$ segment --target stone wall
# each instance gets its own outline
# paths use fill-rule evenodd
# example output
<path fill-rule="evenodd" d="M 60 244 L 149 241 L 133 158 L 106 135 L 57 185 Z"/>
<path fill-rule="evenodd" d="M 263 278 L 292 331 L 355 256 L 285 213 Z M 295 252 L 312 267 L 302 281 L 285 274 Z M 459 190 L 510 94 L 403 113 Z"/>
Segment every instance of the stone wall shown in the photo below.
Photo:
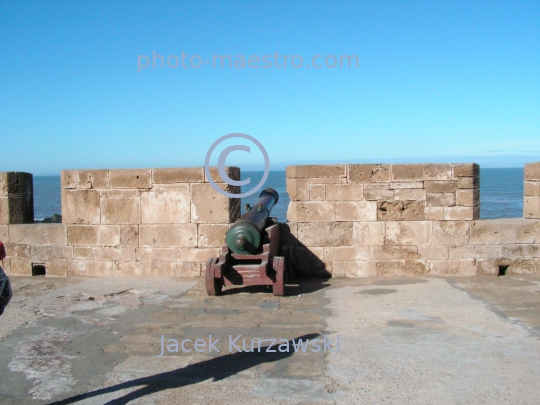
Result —
<path fill-rule="evenodd" d="M 31 173 L 17 172 L 2 172 L 0 175 L 0 225 L 34 223 L 33 192 L 33 177 Z"/>
<path fill-rule="evenodd" d="M 8 274 L 30 275 L 37 265 L 44 266 L 47 275 L 65 276 L 70 275 L 131 275 L 200 276 L 205 261 L 210 257 L 217 255 L 230 224 L 240 215 L 240 200 L 227 198 L 215 191 L 207 181 L 203 168 L 175 169 L 95 170 L 68 170 L 61 173 L 62 212 L 63 224 L 0 225 L 0 239 L 5 243 L 8 256 L 3 265 Z M 227 170 L 230 178 L 240 180 L 240 170 L 230 166 Z M 218 183 L 222 188 L 237 194 L 239 189 Z M 219 179 L 216 169 L 212 174 L 214 179 Z"/>
<path fill-rule="evenodd" d="M 540 221 L 532 219 L 479 220 L 479 168 L 477 164 L 350 165 L 291 166 L 287 168 L 287 190 L 291 198 L 288 214 L 287 245 L 292 254 L 292 263 L 299 272 L 308 275 L 327 275 L 353 277 L 381 275 L 463 275 L 513 273 L 528 274 L 537 272 L 540 265 Z M 526 167 L 526 218 L 537 218 L 540 162 Z"/>
<path fill-rule="evenodd" d="M 524 218 L 533 218 L 540 219 L 540 162 L 525 164 L 524 177 L 525 177 L 524 190 Z"/>

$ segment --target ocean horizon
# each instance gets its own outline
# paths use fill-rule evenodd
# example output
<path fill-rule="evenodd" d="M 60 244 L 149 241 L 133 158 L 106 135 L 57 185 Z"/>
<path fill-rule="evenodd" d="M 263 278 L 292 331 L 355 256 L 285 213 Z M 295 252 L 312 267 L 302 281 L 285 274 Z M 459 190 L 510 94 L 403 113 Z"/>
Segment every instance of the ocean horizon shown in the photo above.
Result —
<path fill-rule="evenodd" d="M 523 217 L 523 168 L 480 168 L 480 219 L 510 218 Z M 61 214 L 61 201 L 60 176 L 34 176 L 34 216 L 36 221 L 51 217 L 54 213 Z M 285 221 L 287 209 L 290 199 L 286 191 L 285 171 L 271 171 L 264 186 L 276 189 L 280 197 L 278 203 L 274 208 L 271 215 L 277 217 L 279 221 Z M 251 178 L 251 184 L 257 184 L 262 178 L 263 172 L 257 171 L 244 171 L 240 174 L 242 179 Z M 257 193 L 241 201 L 242 212 L 245 203 L 254 203 L 258 197 Z"/>

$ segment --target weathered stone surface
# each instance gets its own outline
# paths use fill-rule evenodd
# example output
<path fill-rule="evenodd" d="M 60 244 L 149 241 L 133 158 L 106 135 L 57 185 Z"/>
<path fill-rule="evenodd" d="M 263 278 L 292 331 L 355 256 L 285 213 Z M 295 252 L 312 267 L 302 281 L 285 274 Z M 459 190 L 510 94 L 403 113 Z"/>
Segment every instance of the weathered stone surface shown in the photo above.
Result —
<path fill-rule="evenodd" d="M 378 203 L 378 209 L 377 216 L 379 221 L 402 221 L 425 220 L 425 207 L 423 201 L 382 201 Z"/>
<path fill-rule="evenodd" d="M 115 263 L 110 261 L 86 260 L 69 260 L 68 263 L 68 276 L 111 276 L 115 275 Z"/>
<path fill-rule="evenodd" d="M 506 271 L 506 274 L 536 274 L 540 268 L 540 259 L 515 259 L 511 264 Z"/>
<path fill-rule="evenodd" d="M 131 261 L 135 261 L 135 248 L 106 247 L 75 247 L 73 254 L 75 260 L 101 260 L 121 262 Z"/>
<path fill-rule="evenodd" d="M 0 224 L 7 225 L 10 223 L 9 212 L 9 199 L 6 197 L 0 197 Z"/>
<path fill-rule="evenodd" d="M 306 179 L 297 179 L 287 178 L 286 182 L 286 186 L 287 192 L 292 202 L 293 201 L 307 201 L 309 198 L 309 193 L 308 184 Z"/>
<path fill-rule="evenodd" d="M 177 224 L 175 225 L 141 225 L 139 229 L 140 236 L 139 245 L 141 247 L 197 247 L 197 224 Z"/>
<path fill-rule="evenodd" d="M 409 260 L 418 258 L 418 248 L 415 246 L 375 246 L 374 249 L 373 256 L 374 260 Z"/>
<path fill-rule="evenodd" d="M 469 163 L 465 164 L 454 164 L 452 165 L 453 175 L 454 178 L 463 177 L 478 177 L 479 175 L 479 165 L 474 163 Z"/>
<path fill-rule="evenodd" d="M 9 242 L 8 235 L 9 226 L 7 225 L 0 225 L 0 241 L 4 242 L 2 243 L 7 243 Z"/>
<path fill-rule="evenodd" d="M 359 277 L 369 277 L 377 275 L 377 269 L 375 261 L 334 261 L 333 264 L 333 277 L 350 277 L 354 278 Z"/>
<path fill-rule="evenodd" d="M 240 215 L 239 199 L 233 198 L 229 198 L 216 191 L 210 184 L 200 183 L 195 183 L 191 185 L 191 223 L 227 223 L 234 222 Z M 220 187 L 230 193 L 237 193 L 238 187 L 227 186 L 220 184 Z"/>
<path fill-rule="evenodd" d="M 45 261 L 46 273 L 46 277 L 66 277 L 68 274 L 68 260 L 64 259 L 49 259 Z"/>
<path fill-rule="evenodd" d="M 475 206 L 479 205 L 479 198 L 480 198 L 478 189 L 461 189 L 456 191 L 456 205 L 461 206 Z"/>
<path fill-rule="evenodd" d="M 328 184 L 326 187 L 326 201 L 358 201 L 363 199 L 364 193 L 364 188 L 362 184 Z"/>
<path fill-rule="evenodd" d="M 120 245 L 124 247 L 138 247 L 139 236 L 138 225 L 122 225 L 120 228 Z"/>
<path fill-rule="evenodd" d="M 427 221 L 402 221 L 398 222 L 386 222 L 386 230 L 385 245 L 416 245 L 431 244 L 431 235 L 432 223 Z"/>
<path fill-rule="evenodd" d="M 352 244 L 355 246 L 370 246 L 383 245 L 385 236 L 385 222 L 353 222 L 353 237 Z"/>
<path fill-rule="evenodd" d="M 144 275 L 148 276 L 161 277 L 174 277 L 175 275 L 176 267 L 178 263 L 167 261 L 154 261 L 150 262 L 143 262 L 143 269 Z"/>
<path fill-rule="evenodd" d="M 142 263 L 138 262 L 120 262 L 116 264 L 115 275 L 120 276 L 141 276 L 145 275 L 146 266 Z"/>
<path fill-rule="evenodd" d="M 462 221 L 441 221 L 441 222 L 432 222 L 432 244 L 437 245 L 466 245 L 469 243 L 470 223 Z"/>
<path fill-rule="evenodd" d="M 455 206 L 456 202 L 455 193 L 433 193 L 435 194 L 428 193 L 426 199 L 426 205 L 429 207 L 446 207 Z"/>
<path fill-rule="evenodd" d="M 499 258 L 540 258 L 540 244 L 506 244 L 500 246 Z M 491 246 L 496 246 L 495 244 Z"/>
<path fill-rule="evenodd" d="M 101 197 L 101 223 L 106 224 L 138 224 L 141 222 L 140 209 L 140 199 L 136 197 Z"/>
<path fill-rule="evenodd" d="M 236 181 L 240 180 L 240 168 L 233 166 L 225 166 L 225 172 L 230 179 Z M 209 167 L 210 175 L 212 179 L 215 183 L 220 183 L 224 184 L 225 183 L 221 177 L 219 171 L 217 167 Z M 205 171 L 204 181 L 209 183 L 209 179 L 207 176 Z"/>
<path fill-rule="evenodd" d="M 141 215 L 142 223 L 150 224 L 169 223 L 189 223 L 191 213 L 190 202 L 190 189 L 189 184 L 181 184 L 183 190 L 167 191 L 161 190 L 157 191 L 143 192 L 141 195 Z"/>
<path fill-rule="evenodd" d="M 192 168 L 160 168 L 152 170 L 153 178 L 153 184 L 168 184 L 181 183 L 200 182 L 204 182 L 204 167 L 194 167 Z"/>
<path fill-rule="evenodd" d="M 73 259 L 73 246 L 52 246 L 36 245 L 34 248 L 34 258 L 42 260 L 49 259 L 64 259 L 69 260 Z"/>
<path fill-rule="evenodd" d="M 288 208 L 287 215 L 287 220 L 298 222 L 312 222 L 335 221 L 335 202 L 297 202 L 291 201 Z"/>
<path fill-rule="evenodd" d="M 77 187 L 78 174 L 77 170 L 65 170 L 61 171 L 61 188 L 64 189 L 73 189 Z"/>
<path fill-rule="evenodd" d="M 61 191 L 62 203 L 62 219 L 64 223 L 71 224 L 100 224 L 100 200 L 99 191 L 95 190 L 75 190 L 65 189 Z"/>
<path fill-rule="evenodd" d="M 356 259 L 356 248 L 351 246 L 342 246 L 340 247 L 334 247 L 324 248 L 323 259 L 326 261 L 347 261 Z"/>
<path fill-rule="evenodd" d="M 464 246 L 449 246 L 449 259 L 497 259 L 499 256 L 499 246 L 495 245 L 468 245 Z"/>
<path fill-rule="evenodd" d="M 471 226 L 471 231 L 470 244 L 506 244 L 523 243 L 528 244 L 540 242 L 540 237 L 538 233 L 540 226 L 540 222 L 516 218 L 512 219 L 477 220 L 473 222 Z"/>
<path fill-rule="evenodd" d="M 67 237 L 66 226 L 62 224 L 18 224 L 18 225 L 9 225 L 9 242 L 13 244 L 44 245 L 67 245 Z"/>
<path fill-rule="evenodd" d="M 452 180 L 452 164 L 425 164 L 423 168 L 424 168 L 424 172 L 423 177 L 424 181 L 429 180 Z"/>
<path fill-rule="evenodd" d="M 377 271 L 377 275 L 382 276 L 398 276 L 406 274 L 405 264 L 405 260 L 385 260 L 381 261 L 377 261 L 376 264 Z"/>
<path fill-rule="evenodd" d="M 198 262 L 177 262 L 175 266 L 175 277 L 195 277 L 204 276 L 204 263 Z"/>
<path fill-rule="evenodd" d="M 533 218 L 540 219 L 540 196 L 525 196 L 524 199 L 524 217 L 527 218 Z"/>
<path fill-rule="evenodd" d="M 164 261 L 176 261 L 180 259 L 181 254 L 180 249 L 176 248 L 136 248 L 136 261 L 141 262 Z"/>
<path fill-rule="evenodd" d="M 286 178 L 313 178 L 336 177 L 346 177 L 346 165 L 296 165 L 294 166 L 288 166 L 286 169 Z"/>
<path fill-rule="evenodd" d="M 524 195 L 527 196 L 540 196 L 540 181 L 532 182 L 534 181 L 525 181 L 524 184 Z"/>
<path fill-rule="evenodd" d="M 480 181 L 478 177 L 475 178 L 471 177 L 459 177 L 458 182 L 458 184 L 459 188 L 463 189 L 472 188 L 479 188 L 480 184 Z"/>
<path fill-rule="evenodd" d="M 109 171 L 110 181 L 110 188 L 133 188 L 150 189 L 152 186 L 152 173 L 151 169 L 115 169 Z"/>
<path fill-rule="evenodd" d="M 524 179 L 527 180 L 531 180 L 540 181 L 540 162 L 533 162 L 535 163 L 531 163 L 525 164 L 524 171 Z"/>
<path fill-rule="evenodd" d="M 69 245 L 76 246 L 118 246 L 120 243 L 120 226 L 104 225 L 71 225 L 67 227 L 67 241 Z"/>
<path fill-rule="evenodd" d="M 473 276 L 477 274 L 476 260 L 472 259 L 466 260 L 431 260 L 427 261 L 428 264 L 429 274 L 434 275 L 446 275 Z"/>
<path fill-rule="evenodd" d="M 477 274 L 480 275 L 497 275 L 499 271 L 498 265 L 496 260 L 478 260 L 476 261 L 477 269 Z"/>
<path fill-rule="evenodd" d="M 424 180 L 423 179 L 423 164 L 393 164 L 391 167 L 392 176 L 392 180 L 420 181 Z"/>
<path fill-rule="evenodd" d="M 350 164 L 348 168 L 348 180 L 351 182 L 385 182 L 391 180 L 391 165 L 385 164 Z"/>
<path fill-rule="evenodd" d="M 188 262 L 192 261 L 195 262 L 199 261 L 201 262 L 205 262 L 210 258 L 219 256 L 220 248 L 181 248 L 181 260 Z"/>
<path fill-rule="evenodd" d="M 211 224 L 198 224 L 198 247 L 204 248 L 205 247 L 221 247 L 225 242 L 225 235 L 229 228 L 229 226 L 224 224 L 219 224 L 215 225 Z"/>
<path fill-rule="evenodd" d="M 396 189 L 393 196 L 394 200 L 413 201 L 422 201 L 426 200 L 426 191 L 422 189 Z"/>
<path fill-rule="evenodd" d="M 298 223 L 298 238 L 301 243 L 307 246 L 312 247 L 321 246 L 321 247 L 344 246 L 351 246 L 352 242 L 353 224 L 349 222 L 317 222 L 313 223 Z"/>
<path fill-rule="evenodd" d="M 326 198 L 326 186 L 323 184 L 310 184 L 309 187 L 309 199 L 313 201 L 324 201 Z"/>
<path fill-rule="evenodd" d="M 7 256 L 16 257 L 32 257 L 33 255 L 33 245 L 27 244 L 18 244 L 4 243 L 4 246 Z"/>
<path fill-rule="evenodd" d="M 444 220 L 448 220 L 453 221 L 458 220 L 465 221 L 474 220 L 479 218 L 479 206 L 471 207 L 455 206 L 453 207 L 444 207 Z"/>
<path fill-rule="evenodd" d="M 454 193 L 458 189 L 459 185 L 459 181 L 425 181 L 424 183 L 426 191 L 431 194 L 436 193 Z"/>
<path fill-rule="evenodd" d="M 390 189 L 423 189 L 424 187 L 424 182 L 420 181 L 417 181 L 403 182 L 394 181 L 390 183 Z"/>
<path fill-rule="evenodd" d="M 428 220 L 435 221 L 444 220 L 444 207 L 425 207 L 425 219 Z"/>
<path fill-rule="evenodd" d="M 418 248 L 418 255 L 420 259 L 445 260 L 449 258 L 449 247 L 446 245 L 419 245 Z"/>
<path fill-rule="evenodd" d="M 375 182 L 371 183 L 363 183 L 364 191 L 369 190 L 390 190 L 391 188 L 391 183 L 389 182 Z"/>
<path fill-rule="evenodd" d="M 109 170 L 77 170 L 77 188 L 87 189 L 100 188 L 109 188 Z"/>
<path fill-rule="evenodd" d="M 389 189 L 366 189 L 364 192 L 364 196 L 365 200 L 371 201 L 392 200 L 393 200 L 394 196 L 394 191 Z"/>
<path fill-rule="evenodd" d="M 141 194 L 141 189 L 100 189 L 99 191 L 100 197 L 139 197 Z"/>
<path fill-rule="evenodd" d="M 32 276 L 32 258 L 26 257 L 10 257 L 9 271 L 8 273 L 9 275 L 26 276 Z"/>
<path fill-rule="evenodd" d="M 336 221 L 377 221 L 377 203 L 370 201 L 346 201 L 344 202 L 336 202 L 335 211 L 335 217 Z"/>

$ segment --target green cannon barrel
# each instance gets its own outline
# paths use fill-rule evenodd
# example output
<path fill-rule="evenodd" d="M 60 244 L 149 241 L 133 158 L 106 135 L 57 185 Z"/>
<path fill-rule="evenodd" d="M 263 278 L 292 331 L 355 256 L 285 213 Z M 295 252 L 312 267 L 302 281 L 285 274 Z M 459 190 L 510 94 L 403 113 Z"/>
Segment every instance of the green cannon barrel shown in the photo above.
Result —
<path fill-rule="evenodd" d="M 261 241 L 261 233 L 265 228 L 272 209 L 279 199 L 278 193 L 273 188 L 267 188 L 261 192 L 255 205 L 251 207 L 247 206 L 248 211 L 230 228 L 226 235 L 226 242 L 228 246 L 234 253 L 247 255 L 255 253 L 259 246 Z"/>

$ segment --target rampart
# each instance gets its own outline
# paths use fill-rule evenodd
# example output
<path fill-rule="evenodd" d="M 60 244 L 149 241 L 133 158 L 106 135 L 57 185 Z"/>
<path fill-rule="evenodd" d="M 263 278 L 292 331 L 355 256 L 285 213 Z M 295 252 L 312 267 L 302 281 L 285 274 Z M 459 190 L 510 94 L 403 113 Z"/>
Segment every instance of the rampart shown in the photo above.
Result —
<path fill-rule="evenodd" d="M 291 257 L 290 263 L 299 274 L 356 277 L 379 275 L 422 275 L 535 274 L 540 267 L 540 162 L 525 165 L 524 202 L 524 218 L 479 220 L 479 168 L 476 164 L 352 165 L 289 166 L 286 172 L 287 190 L 291 199 L 288 211 L 288 223 L 284 225 L 282 238 Z M 61 276 L 74 275 L 199 276 L 204 274 L 204 263 L 209 257 L 216 256 L 230 225 L 240 214 L 240 200 L 227 198 L 216 192 L 206 180 L 203 168 L 91 170 L 68 170 L 61 173 L 62 212 L 63 224 L 33 224 L 32 175 L 27 173 L 1 173 L 0 178 L 0 238 L 6 245 L 8 256 L 2 264 L 8 274 Z M 233 179 L 240 179 L 240 169 L 230 166 L 227 174 Z M 235 193 L 240 191 L 220 182 L 221 187 Z M 216 169 L 212 177 L 219 180 Z"/>

